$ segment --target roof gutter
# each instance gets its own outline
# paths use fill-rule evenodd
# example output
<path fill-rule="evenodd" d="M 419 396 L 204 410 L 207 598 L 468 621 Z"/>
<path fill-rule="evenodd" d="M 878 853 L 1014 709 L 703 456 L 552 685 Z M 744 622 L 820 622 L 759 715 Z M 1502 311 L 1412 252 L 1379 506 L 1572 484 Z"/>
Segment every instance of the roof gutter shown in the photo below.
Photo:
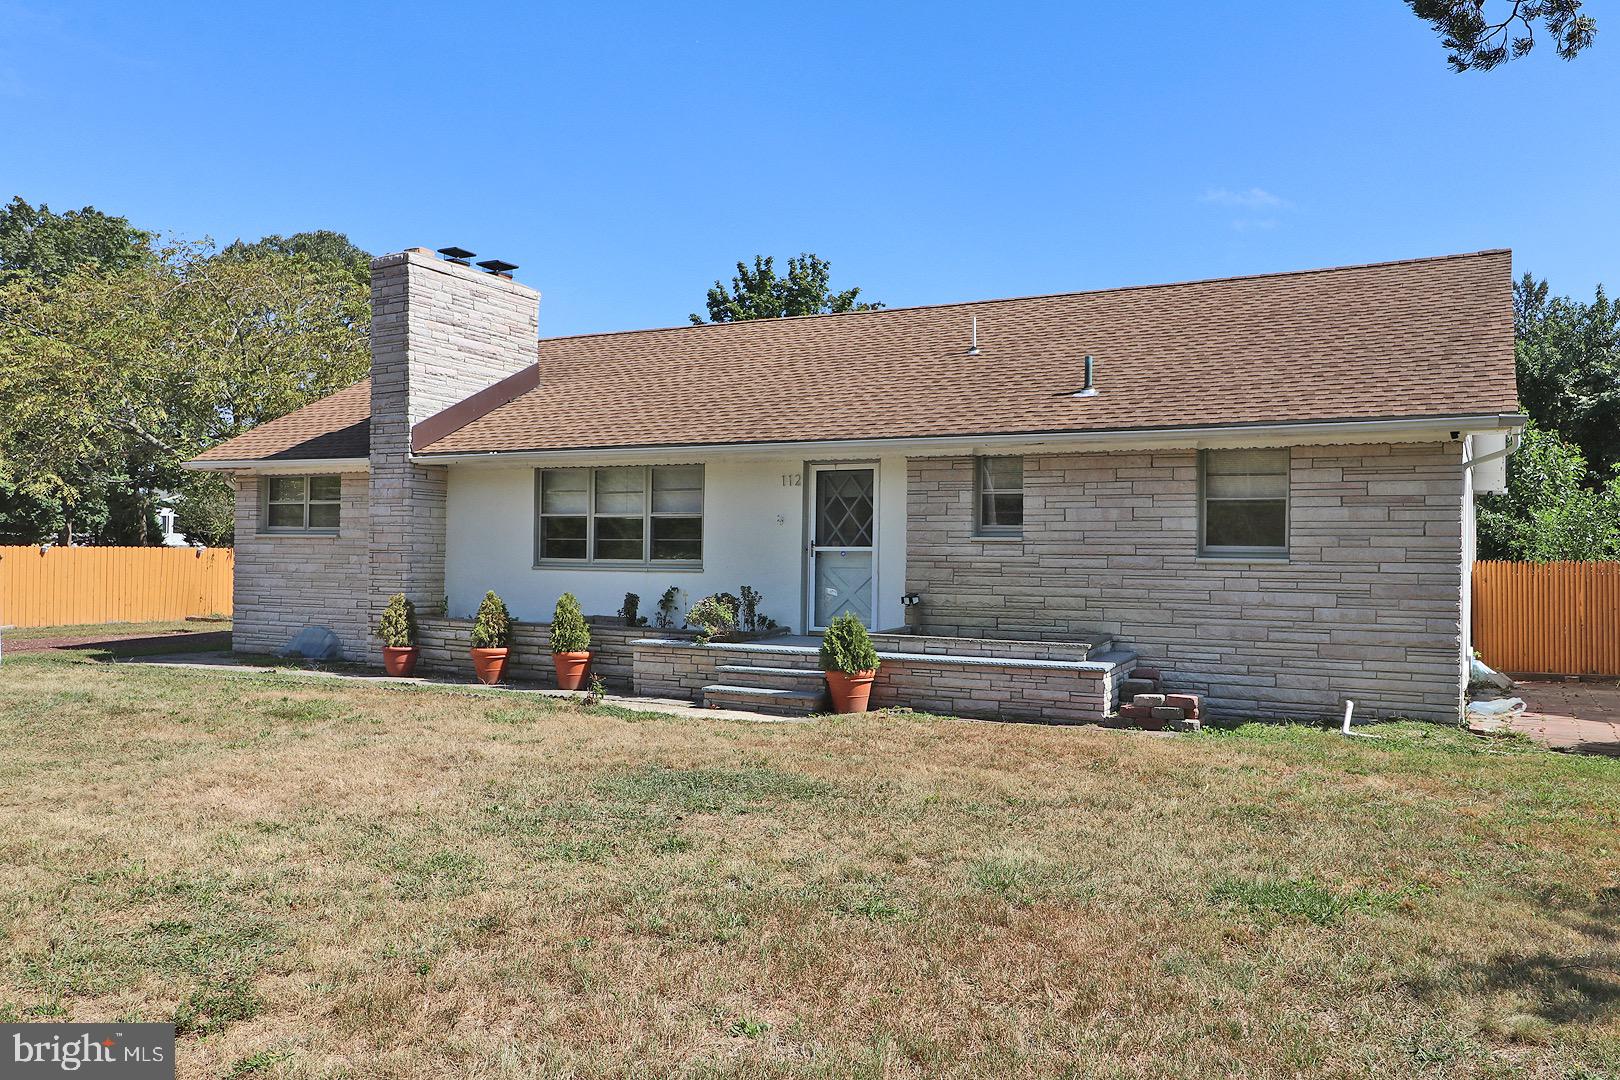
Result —
<path fill-rule="evenodd" d="M 1114 444 L 1132 448 L 1195 448 L 1256 445 L 1256 440 L 1282 445 L 1314 439 L 1365 442 L 1387 439 L 1413 441 L 1418 436 L 1449 438 L 1451 433 L 1522 429 L 1528 419 L 1517 412 L 1374 420 L 1304 422 L 1288 424 L 1256 423 L 1159 428 L 1119 429 L 1089 432 L 1034 432 L 1014 434 L 895 437 L 840 440 L 801 440 L 764 442 L 667 444 L 472 452 L 414 453 L 411 460 L 425 464 L 440 464 L 593 457 L 615 454 L 642 455 L 661 453 L 765 453 L 795 451 L 818 453 L 865 452 L 912 448 L 942 454 L 974 447 L 1025 446 L 1103 446 Z"/>
<path fill-rule="evenodd" d="M 191 460 L 182 463 L 182 468 L 191 471 L 278 473 L 294 472 L 345 473 L 369 471 L 369 459 L 365 457 L 342 458 L 204 460 Z"/>

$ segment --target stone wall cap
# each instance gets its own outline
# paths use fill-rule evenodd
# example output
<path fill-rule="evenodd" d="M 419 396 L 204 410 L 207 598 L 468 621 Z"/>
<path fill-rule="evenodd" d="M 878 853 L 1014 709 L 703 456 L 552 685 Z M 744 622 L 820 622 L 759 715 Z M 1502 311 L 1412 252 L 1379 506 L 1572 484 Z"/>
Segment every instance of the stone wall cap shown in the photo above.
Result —
<path fill-rule="evenodd" d="M 880 661 L 939 664 L 949 666 L 1015 668 L 1066 671 L 1109 673 L 1136 661 L 1136 653 L 1120 650 L 1113 650 L 1084 661 L 1067 661 L 1012 657 L 995 657 L 906 652 L 877 651 Z M 805 645 L 776 645 L 761 643 L 712 642 L 704 646 L 693 641 L 662 638 L 639 638 L 628 642 L 633 647 L 659 648 L 732 652 L 763 652 L 768 654 L 802 656 L 819 654 L 818 647 Z"/>

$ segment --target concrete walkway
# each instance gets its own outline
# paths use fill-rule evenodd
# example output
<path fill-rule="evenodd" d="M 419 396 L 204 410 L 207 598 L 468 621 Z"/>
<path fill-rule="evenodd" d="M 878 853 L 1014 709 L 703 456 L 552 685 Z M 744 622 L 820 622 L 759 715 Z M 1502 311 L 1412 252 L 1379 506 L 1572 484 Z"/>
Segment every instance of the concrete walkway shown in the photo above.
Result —
<path fill-rule="evenodd" d="M 1506 730 L 1521 733 L 1551 749 L 1620 756 L 1620 681 L 1593 681 L 1528 679 L 1515 682 L 1514 689 L 1506 695 L 1522 698 L 1529 708 L 1525 713 L 1505 725 Z"/>

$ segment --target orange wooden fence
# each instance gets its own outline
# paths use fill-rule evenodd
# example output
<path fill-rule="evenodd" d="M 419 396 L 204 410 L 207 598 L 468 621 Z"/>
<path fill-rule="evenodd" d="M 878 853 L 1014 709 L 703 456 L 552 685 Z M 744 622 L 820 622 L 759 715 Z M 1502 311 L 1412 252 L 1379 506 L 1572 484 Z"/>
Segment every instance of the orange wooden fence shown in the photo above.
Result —
<path fill-rule="evenodd" d="M 232 614 L 233 549 L 122 547 L 41 548 L 0 546 L 0 626 L 44 626 L 168 620 L 197 616 Z"/>
<path fill-rule="evenodd" d="M 1484 561 L 1475 563 L 1472 586 L 1472 621 L 1474 646 L 1482 660 L 1497 670 L 1520 673 L 1551 673 L 1571 675 L 1620 675 L 1620 562 L 1568 562 L 1534 563 Z"/>

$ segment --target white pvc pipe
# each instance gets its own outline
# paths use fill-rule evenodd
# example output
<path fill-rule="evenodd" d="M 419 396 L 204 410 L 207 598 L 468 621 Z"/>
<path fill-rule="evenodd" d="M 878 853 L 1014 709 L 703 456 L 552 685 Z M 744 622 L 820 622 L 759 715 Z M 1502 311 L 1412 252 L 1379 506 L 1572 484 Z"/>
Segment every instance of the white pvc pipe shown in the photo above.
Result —
<path fill-rule="evenodd" d="M 1346 705 L 1341 733 L 1348 737 L 1355 737 L 1379 739 L 1384 737 L 1376 734 L 1353 731 L 1351 727 L 1354 708 L 1354 701 L 1346 698 Z"/>

